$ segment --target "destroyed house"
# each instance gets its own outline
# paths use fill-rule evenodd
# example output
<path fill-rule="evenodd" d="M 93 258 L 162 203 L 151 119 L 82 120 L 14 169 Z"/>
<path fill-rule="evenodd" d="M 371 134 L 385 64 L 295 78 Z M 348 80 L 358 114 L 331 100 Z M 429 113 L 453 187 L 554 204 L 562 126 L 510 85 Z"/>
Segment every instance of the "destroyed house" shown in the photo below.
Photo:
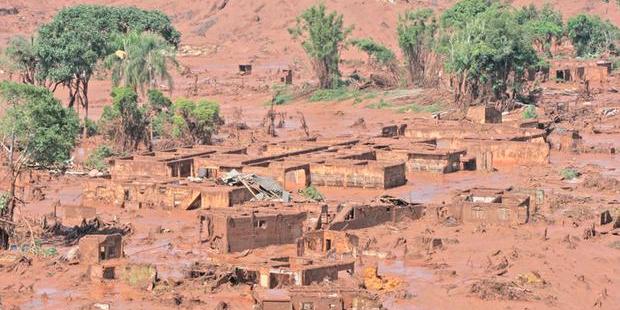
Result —
<path fill-rule="evenodd" d="M 305 233 L 298 241 L 297 248 L 297 256 L 326 255 L 327 253 L 331 253 L 356 256 L 359 239 L 357 236 L 346 232 L 330 230 L 318 230 Z"/>
<path fill-rule="evenodd" d="M 306 212 L 279 210 L 271 210 L 267 208 L 248 209 L 244 208 L 213 210 L 200 216 L 200 240 L 222 253 L 239 252 L 246 250 L 264 247 L 272 245 L 293 244 L 302 236 Z"/>
<path fill-rule="evenodd" d="M 466 150 L 458 150 L 438 148 L 434 145 L 430 144 L 416 144 L 406 148 L 398 146 L 387 146 L 376 151 L 377 159 L 382 160 L 397 160 L 404 161 L 408 172 L 424 171 L 438 173 L 450 173 L 460 170 L 461 164 L 461 157 L 466 154 Z"/>
<path fill-rule="evenodd" d="M 116 206 L 130 209 L 153 208 L 173 209 L 177 208 L 184 209 L 196 209 L 227 208 L 248 201 L 253 198 L 252 194 L 244 187 L 219 185 L 211 182 L 201 182 L 197 183 L 176 179 L 168 179 L 160 182 L 150 178 L 137 179 L 120 181 L 99 179 L 87 181 L 84 186 L 83 203 L 94 206 Z"/>
<path fill-rule="evenodd" d="M 393 223 L 402 221 L 406 219 L 410 219 L 414 220 L 422 217 L 424 213 L 424 206 L 420 204 L 410 203 L 402 205 L 377 201 L 366 204 L 355 203 L 340 205 L 336 214 L 327 229 L 334 230 L 342 230 L 359 229 L 371 227 L 391 222 Z"/>
<path fill-rule="evenodd" d="M 552 61 L 550 71 L 552 75 L 551 78 L 558 82 L 579 82 L 588 81 L 593 83 L 600 84 L 607 82 L 608 77 L 612 70 L 612 65 L 610 61 L 602 60 L 575 60 L 571 61 L 561 60 L 556 61 Z"/>
<path fill-rule="evenodd" d="M 272 258 L 266 262 L 239 267 L 249 273 L 253 273 L 257 275 L 258 283 L 261 287 L 269 289 L 279 288 L 293 286 L 306 286 L 327 281 L 336 281 L 342 271 L 352 275 L 354 273 L 355 263 L 354 259 L 336 259 L 293 257 L 284 256 Z"/>
<path fill-rule="evenodd" d="M 260 310 L 320 310 L 324 309 L 333 310 L 376 309 L 381 309 L 377 296 L 372 295 L 362 289 L 341 287 L 333 285 L 321 286 L 295 287 L 287 289 L 274 289 L 270 290 L 258 289 L 254 291 L 253 296 L 255 303 Z"/>
<path fill-rule="evenodd" d="M 145 177 L 184 178 L 196 175 L 195 159 L 213 154 L 242 154 L 246 152 L 246 148 L 238 148 L 220 147 L 201 145 L 190 146 L 154 152 L 147 152 L 130 156 L 117 158 L 110 160 L 110 173 L 113 179 L 129 179 L 139 177 Z"/>
<path fill-rule="evenodd" d="M 441 218 L 445 218 L 451 216 L 464 223 L 505 224 L 513 225 L 524 224 L 529 221 L 530 209 L 530 195 L 514 193 L 508 190 L 487 188 L 474 188 L 460 193 L 453 198 L 453 202 L 450 206 L 441 208 L 437 215 Z"/>

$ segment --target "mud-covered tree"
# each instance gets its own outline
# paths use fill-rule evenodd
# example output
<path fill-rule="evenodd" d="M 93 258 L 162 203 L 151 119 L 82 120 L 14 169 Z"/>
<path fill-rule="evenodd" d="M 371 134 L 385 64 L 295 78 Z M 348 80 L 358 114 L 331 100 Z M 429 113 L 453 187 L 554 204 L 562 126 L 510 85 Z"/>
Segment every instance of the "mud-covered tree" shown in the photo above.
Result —
<path fill-rule="evenodd" d="M 79 5 L 63 9 L 55 16 L 51 22 L 39 28 L 36 49 L 39 60 L 39 78 L 47 80 L 53 91 L 59 84 L 67 87 L 69 94 L 69 106 L 73 107 L 76 102 L 84 108 L 85 119 L 88 119 L 88 87 L 98 62 L 114 52 L 114 47 L 111 43 L 113 36 L 134 31 L 140 32 L 147 31 L 159 34 L 169 43 L 176 47 L 180 40 L 180 33 L 175 30 L 167 16 L 158 11 L 146 11 L 131 7 L 117 7 L 94 5 Z"/>
<path fill-rule="evenodd" d="M 353 28 L 348 27 L 344 27 L 343 16 L 335 12 L 328 13 L 324 4 L 319 4 L 306 9 L 297 19 L 297 23 L 295 27 L 289 29 L 290 34 L 296 39 L 300 39 L 304 50 L 311 59 L 314 70 L 319 80 L 321 89 L 333 89 L 339 86 L 340 78 L 339 63 L 341 50 L 346 46 L 346 39 Z"/>
<path fill-rule="evenodd" d="M 515 18 L 518 24 L 523 25 L 523 28 L 529 36 L 536 49 L 544 54 L 548 57 L 552 57 L 551 48 L 554 42 L 557 42 L 561 40 L 564 34 L 564 25 L 561 13 L 553 8 L 550 4 L 546 3 L 540 11 L 534 5 L 526 6 L 517 11 Z"/>
<path fill-rule="evenodd" d="M 200 144 L 212 144 L 212 136 L 223 122 L 219 114 L 219 103 L 203 99 L 197 101 L 193 101 L 185 98 L 179 98 L 172 106 L 173 113 L 171 121 L 172 125 L 171 133 L 174 138 L 181 139 L 187 143 Z"/>
<path fill-rule="evenodd" d="M 168 68 L 172 67 L 178 67 L 178 63 L 175 56 L 176 52 L 174 46 L 168 43 L 164 38 L 157 34 L 149 32 L 130 32 L 130 33 L 116 36 L 113 44 L 115 52 L 106 57 L 104 62 L 106 67 L 111 70 L 113 86 L 117 86 L 121 85 L 129 87 L 144 94 L 145 90 L 156 89 L 161 82 L 167 83 L 167 88 L 171 90 L 173 86 L 173 80 Z"/>
<path fill-rule="evenodd" d="M 425 82 L 432 82 L 427 79 L 427 69 L 433 64 L 436 59 L 436 54 L 433 52 L 436 44 L 435 39 L 438 28 L 432 9 L 421 9 L 414 11 L 409 11 L 399 17 L 397 29 L 399 45 L 401 49 L 405 59 L 411 82 L 419 86 L 423 86 L 429 84 Z M 439 76 L 435 69 L 432 75 L 430 73 L 430 78 Z M 432 79 L 435 83 L 437 79 Z"/>
<path fill-rule="evenodd" d="M 538 63 L 538 59 L 530 41 L 510 9 L 498 4 L 494 4 L 484 12 L 478 14 L 460 29 L 454 29 L 452 34 L 448 37 L 442 50 L 446 59 L 445 68 L 452 76 L 451 83 L 454 89 L 455 98 L 456 102 L 469 102 L 481 99 L 505 102 L 509 97 L 509 91 L 513 97 L 520 93 L 524 74 L 529 67 Z"/>
<path fill-rule="evenodd" d="M 149 135 L 147 130 L 148 126 L 148 120 L 146 116 L 145 108 L 138 105 L 138 95 L 134 89 L 127 87 L 116 87 L 111 91 L 112 101 L 112 105 L 104 107 L 98 126 L 103 135 L 110 141 L 118 151 L 129 152 L 137 150 L 141 143 L 150 147 Z"/>
<path fill-rule="evenodd" d="M 22 83 L 33 84 L 33 85 L 37 83 L 36 73 L 38 62 L 38 57 L 35 50 L 34 37 L 28 38 L 21 36 L 15 36 L 10 39 L 7 46 L 4 51 L 4 57 L 6 61 L 5 66 L 6 69 L 11 72 L 18 73 Z"/>
<path fill-rule="evenodd" d="M 576 55 L 580 57 L 597 56 L 601 54 L 608 53 L 616 54 L 617 50 L 615 45 L 620 36 L 620 32 L 618 28 L 609 21 L 604 21 L 599 17 L 594 15 L 580 14 L 569 19 L 567 23 L 567 35 L 574 47 Z"/>
<path fill-rule="evenodd" d="M 49 168 L 60 166 L 70 159 L 70 153 L 75 145 L 79 130 L 79 120 L 77 115 L 73 110 L 63 107 L 48 89 L 27 84 L 8 82 L 0 82 L 0 108 L 3 112 L 0 118 L 0 142 L 8 167 L 10 182 L 8 202 L 0 212 L 0 217 L 12 221 L 17 201 L 15 197 L 16 183 L 21 173 L 32 167 Z M 8 245 L 4 239 L 3 246 Z"/>

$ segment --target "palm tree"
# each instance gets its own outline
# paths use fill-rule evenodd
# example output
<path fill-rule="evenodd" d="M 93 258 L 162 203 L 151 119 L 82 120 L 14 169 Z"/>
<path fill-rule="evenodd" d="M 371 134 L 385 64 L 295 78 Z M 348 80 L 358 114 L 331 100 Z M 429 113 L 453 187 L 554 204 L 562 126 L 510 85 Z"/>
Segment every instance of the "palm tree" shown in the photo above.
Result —
<path fill-rule="evenodd" d="M 170 90 L 173 88 L 173 81 L 168 69 L 170 66 L 177 67 L 179 66 L 175 56 L 175 49 L 163 38 L 157 34 L 149 32 L 132 32 L 117 37 L 112 44 L 116 48 L 116 52 L 108 56 L 104 61 L 104 65 L 111 70 L 112 76 L 112 81 L 115 87 L 122 84 L 144 94 L 146 89 L 156 89 L 160 82 L 165 82 Z"/>

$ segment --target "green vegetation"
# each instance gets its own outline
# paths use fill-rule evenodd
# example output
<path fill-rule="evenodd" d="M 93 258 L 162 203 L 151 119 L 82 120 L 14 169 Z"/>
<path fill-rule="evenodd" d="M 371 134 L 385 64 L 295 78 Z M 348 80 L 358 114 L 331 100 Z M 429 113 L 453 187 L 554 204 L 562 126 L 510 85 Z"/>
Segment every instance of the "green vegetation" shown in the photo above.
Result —
<path fill-rule="evenodd" d="M 443 108 L 442 104 L 440 103 L 435 103 L 428 105 L 421 105 L 413 103 L 406 105 L 398 108 L 397 111 L 399 113 L 405 113 L 409 112 L 420 113 L 435 113 L 440 112 Z"/>
<path fill-rule="evenodd" d="M 447 71 L 453 75 L 453 85 L 455 85 L 455 98 L 458 103 L 466 99 L 473 101 L 483 97 L 502 101 L 507 99 L 509 90 L 515 95 L 520 92 L 524 74 L 528 68 L 539 62 L 537 55 L 524 31 L 522 26 L 518 24 L 512 9 L 494 2 L 483 11 L 474 10 L 475 14 L 465 19 L 458 29 L 452 29 L 453 33 L 446 40 L 441 50 L 446 58 L 445 65 Z M 456 6 L 464 2 L 470 3 L 487 1 L 461 1 Z"/>
<path fill-rule="evenodd" d="M 380 99 L 378 102 L 367 105 L 366 107 L 372 109 L 382 109 L 393 108 L 394 106 L 393 104 L 389 102 L 384 100 L 385 99 Z"/>
<path fill-rule="evenodd" d="M 523 119 L 527 120 L 530 119 L 534 119 L 538 117 L 536 110 L 534 105 L 527 105 L 524 109 L 522 113 L 522 115 Z"/>
<path fill-rule="evenodd" d="M 615 43 L 620 37 L 619 29 L 609 21 L 603 21 L 599 17 L 594 15 L 580 14 L 569 19 L 567 25 L 567 36 L 571 41 L 575 49 L 576 55 L 580 57 L 594 57 L 604 53 L 616 53 L 616 48 Z"/>
<path fill-rule="evenodd" d="M 572 180 L 577 178 L 581 175 L 580 174 L 576 169 L 572 168 L 565 168 L 561 171 L 561 175 L 563 179 L 568 180 Z"/>
<path fill-rule="evenodd" d="M 414 11 L 409 11 L 399 17 L 398 25 L 397 29 L 399 45 L 404 55 L 411 81 L 417 85 L 424 85 L 426 80 L 427 72 L 427 66 L 433 56 L 433 52 L 438 26 L 436 21 L 433 15 L 433 11 L 429 9 L 421 9 Z"/>
<path fill-rule="evenodd" d="M 328 13 L 324 4 L 320 4 L 311 7 L 304 11 L 297 19 L 297 23 L 295 27 L 289 29 L 290 34 L 296 39 L 301 39 L 302 46 L 311 59 L 316 74 L 319 80 L 320 88 L 325 89 L 333 89 L 339 87 L 340 83 L 340 72 L 338 67 L 340 60 L 340 53 L 346 42 L 346 38 L 350 33 L 352 29 L 343 27 L 343 16 L 334 12 Z"/>
<path fill-rule="evenodd" d="M 27 84 L 23 84 L 6 81 L 0 84 L 0 110 L 4 111 L 0 119 L 0 137 L 8 167 L 10 184 L 9 201 L 10 207 L 2 210 L 2 216 L 12 221 L 15 204 L 15 187 L 16 181 L 23 171 L 33 166 L 48 168 L 63 166 L 70 158 L 70 153 L 76 143 L 79 127 L 79 120 L 75 112 L 62 106 L 47 89 Z"/>
<path fill-rule="evenodd" d="M 113 85 L 116 86 L 122 85 L 144 93 L 145 89 L 154 89 L 158 87 L 159 82 L 165 82 L 170 90 L 173 86 L 172 78 L 168 70 L 168 66 L 178 67 L 179 65 L 175 57 L 175 51 L 174 46 L 168 43 L 164 38 L 157 34 L 148 32 L 130 32 L 130 33 L 116 36 L 113 45 L 116 51 L 105 58 L 105 66 L 111 70 Z"/>
<path fill-rule="evenodd" d="M 88 157 L 84 164 L 87 169 L 96 169 L 100 171 L 108 170 L 108 164 L 106 161 L 106 159 L 115 155 L 113 149 L 106 145 L 101 145 L 94 149 Z"/>
<path fill-rule="evenodd" d="M 303 197 L 310 200 L 320 202 L 320 201 L 324 201 L 325 198 L 321 192 L 315 187 L 311 185 L 301 190 L 299 190 L 299 194 Z"/>
<path fill-rule="evenodd" d="M 126 87 L 116 87 L 111 91 L 112 101 L 112 106 L 105 106 L 101 117 L 98 126 L 101 132 L 108 140 L 113 141 L 115 145 L 119 147 L 121 151 L 132 151 L 136 150 L 142 141 L 146 145 L 150 144 L 149 137 L 146 130 L 148 123 L 145 108 L 138 105 L 138 95 L 132 88 Z"/>
<path fill-rule="evenodd" d="M 371 63 L 376 63 L 380 65 L 388 65 L 395 61 L 395 54 L 388 48 L 376 42 L 370 38 L 363 38 L 359 39 L 355 39 L 351 41 L 351 44 L 367 54 Z"/>
<path fill-rule="evenodd" d="M 294 95 L 292 89 L 286 85 L 281 84 L 277 84 L 272 86 L 272 89 L 274 93 L 273 97 L 271 102 L 268 102 L 268 104 L 281 105 L 283 105 L 288 103 L 294 99 Z"/>
<path fill-rule="evenodd" d="M 173 123 L 172 134 L 174 137 L 183 139 L 191 143 L 202 144 L 210 144 L 213 133 L 217 131 L 218 126 L 222 123 L 219 113 L 219 103 L 203 99 L 196 101 L 188 100 L 190 99 L 180 98 L 173 104 L 172 109 L 174 114 L 172 118 L 172 125 Z"/>
<path fill-rule="evenodd" d="M 0 212 L 4 212 L 5 209 L 8 205 L 10 201 L 10 194 L 6 192 L 0 192 Z"/>
<path fill-rule="evenodd" d="M 169 43 L 176 47 L 180 41 L 180 34 L 172 26 L 168 17 L 159 11 L 146 11 L 131 7 L 117 7 L 93 5 L 79 5 L 63 9 L 55 16 L 51 22 L 39 28 L 35 49 L 38 57 L 37 68 L 37 79 L 46 80 L 54 91 L 58 85 L 64 85 L 69 91 L 69 107 L 73 107 L 77 103 L 84 107 L 85 118 L 88 118 L 88 97 L 89 83 L 99 62 L 115 51 L 115 47 L 112 43 L 115 36 L 133 31 L 141 32 L 148 31 L 159 34 Z"/>
<path fill-rule="evenodd" d="M 35 50 L 34 38 L 28 39 L 22 36 L 17 36 L 10 39 L 4 52 L 8 63 L 4 67 L 10 72 L 19 72 L 21 83 L 36 84 L 37 80 L 36 73 L 37 66 L 39 61 Z"/>
<path fill-rule="evenodd" d="M 441 24 L 443 28 L 461 29 L 473 19 L 477 17 L 478 15 L 487 11 L 492 6 L 496 6 L 499 2 L 496 0 L 461 0 L 453 6 L 445 11 L 441 16 Z"/>
<path fill-rule="evenodd" d="M 546 3 L 540 11 L 533 4 L 523 8 L 516 13 L 516 19 L 518 24 L 523 25 L 524 29 L 530 38 L 537 50 L 544 53 L 548 57 L 552 57 L 551 48 L 553 42 L 558 42 L 564 34 L 564 26 L 561 13 L 553 8 L 552 6 Z"/>
<path fill-rule="evenodd" d="M 309 99 L 311 102 L 326 101 L 342 101 L 358 97 L 360 95 L 360 91 L 342 86 L 334 89 L 321 89 L 317 90 L 311 95 Z"/>

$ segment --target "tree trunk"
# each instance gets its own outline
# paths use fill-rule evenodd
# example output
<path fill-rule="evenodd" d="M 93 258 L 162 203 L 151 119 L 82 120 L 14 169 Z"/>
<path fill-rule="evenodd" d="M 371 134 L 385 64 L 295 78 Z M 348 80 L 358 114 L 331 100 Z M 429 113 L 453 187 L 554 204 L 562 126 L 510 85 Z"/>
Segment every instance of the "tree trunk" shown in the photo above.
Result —
<path fill-rule="evenodd" d="M 82 81 L 82 101 L 84 109 L 84 120 L 83 133 L 83 137 L 87 138 L 88 131 L 87 124 L 89 111 L 88 92 L 88 78 L 86 81 Z"/>

